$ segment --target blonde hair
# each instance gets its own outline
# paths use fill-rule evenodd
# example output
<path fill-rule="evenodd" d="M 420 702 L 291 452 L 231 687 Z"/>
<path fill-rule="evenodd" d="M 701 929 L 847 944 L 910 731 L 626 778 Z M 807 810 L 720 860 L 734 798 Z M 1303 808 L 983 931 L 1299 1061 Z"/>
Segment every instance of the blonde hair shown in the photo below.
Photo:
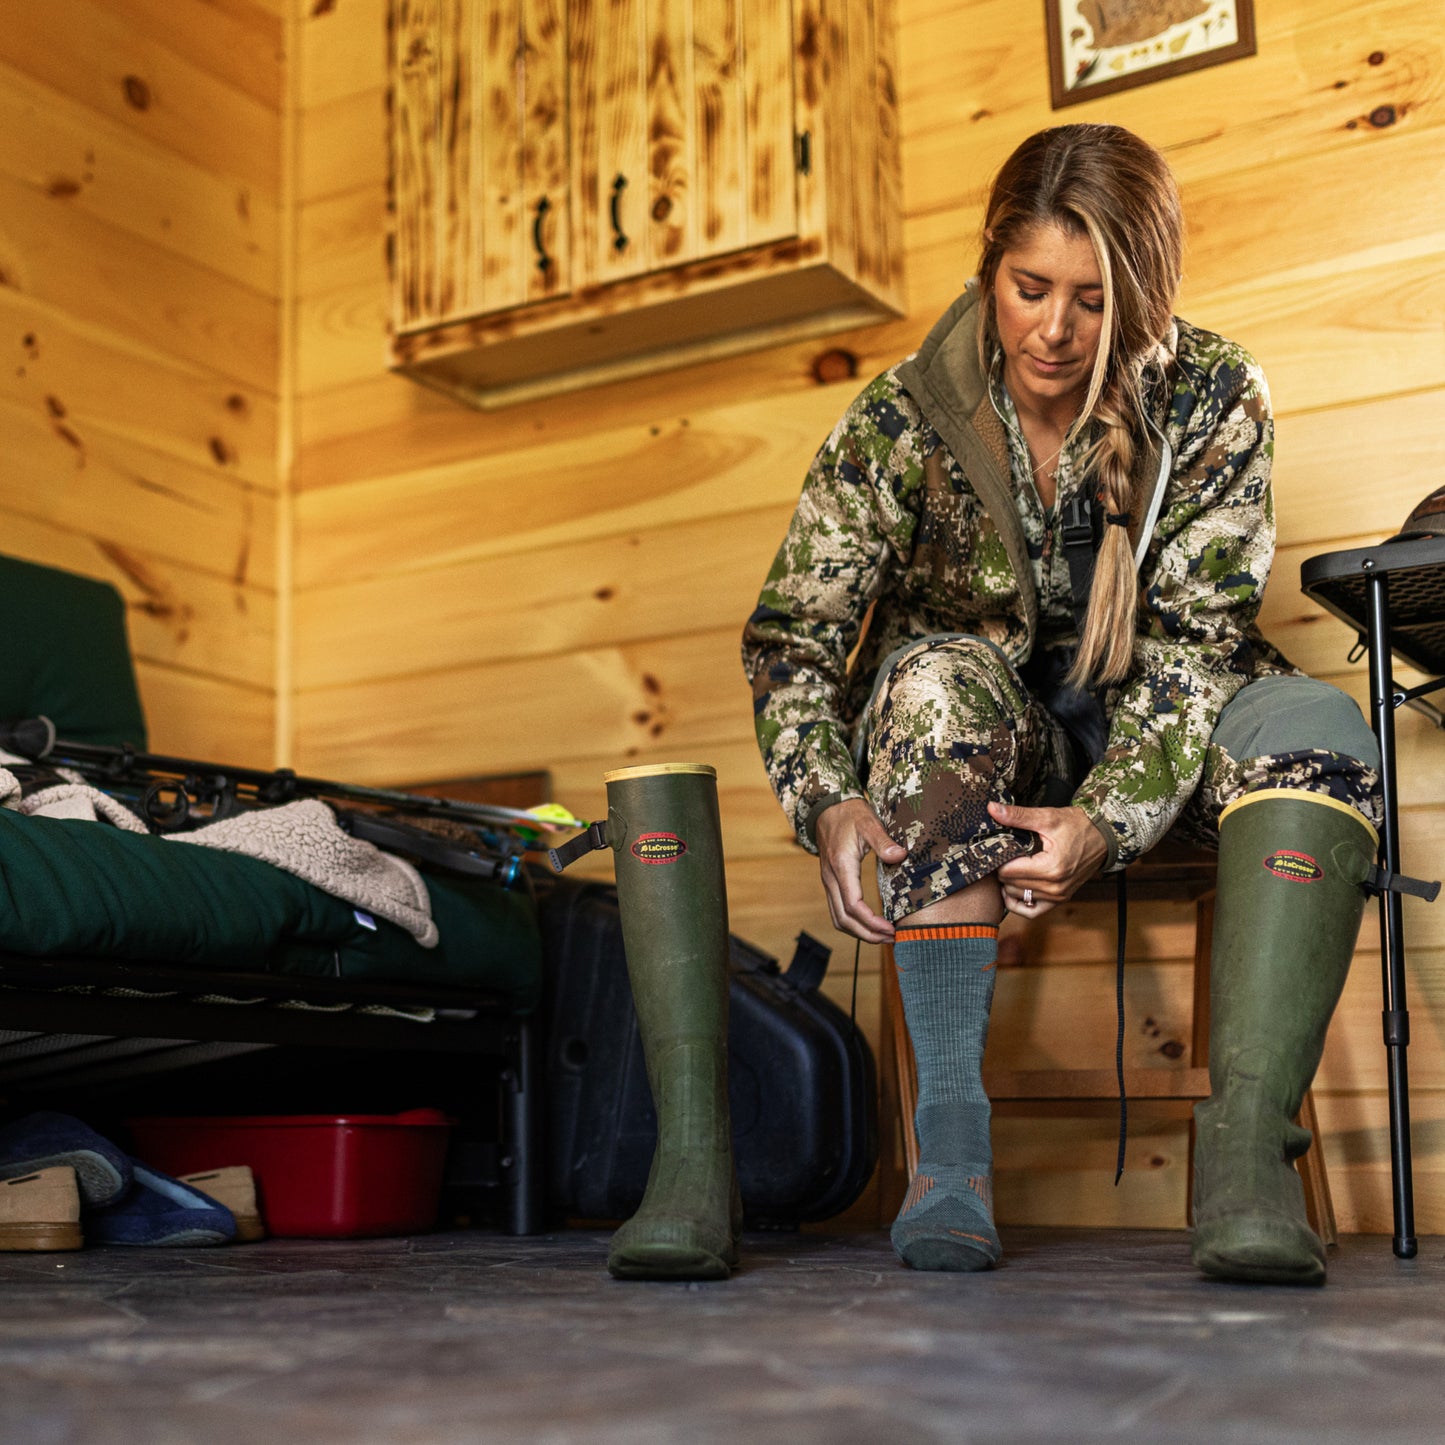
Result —
<path fill-rule="evenodd" d="M 1114 124 L 1075 124 L 1040 131 L 1017 148 L 1000 169 L 989 194 L 979 272 L 984 307 L 978 342 L 986 370 L 998 343 L 994 289 L 1003 253 L 1022 244 L 1028 232 L 1041 225 L 1056 225 L 1069 234 L 1089 237 L 1099 266 L 1104 297 L 1100 342 L 1083 407 L 1069 435 L 1094 422 L 1100 433 L 1086 455 L 1086 469 L 1096 480 L 1097 500 L 1107 514 L 1133 516 L 1138 508 L 1130 473 L 1147 428 L 1145 376 L 1169 334 L 1182 266 L 1183 223 L 1176 183 L 1160 152 L 1132 133 Z M 1105 524 L 1079 649 L 1069 679 L 1075 686 L 1123 681 L 1131 666 L 1137 621 L 1137 578 L 1128 528 Z"/>

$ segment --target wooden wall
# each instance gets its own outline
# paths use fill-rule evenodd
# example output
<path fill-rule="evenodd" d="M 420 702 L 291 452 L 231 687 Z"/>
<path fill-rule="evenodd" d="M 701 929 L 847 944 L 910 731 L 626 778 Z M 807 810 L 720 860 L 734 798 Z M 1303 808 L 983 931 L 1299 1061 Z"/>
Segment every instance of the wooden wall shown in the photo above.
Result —
<path fill-rule="evenodd" d="M 301 48 L 299 135 L 295 651 L 295 754 L 302 768 L 391 782 L 550 767 L 557 796 L 585 815 L 602 810 L 601 772 L 626 761 L 700 758 L 720 769 L 734 928 L 784 957 L 801 927 L 838 944 L 831 991 L 847 1004 L 854 951 L 830 930 L 812 862 L 792 844 L 755 756 L 736 643 L 812 452 L 857 386 L 813 381 L 817 345 L 802 345 L 491 414 L 469 412 L 384 372 L 384 0 L 310 6 Z M 1445 195 L 1441 188 L 1444 57 L 1436 0 L 1277 0 L 1260 7 L 1258 56 L 1053 114 L 1048 108 L 1041 9 L 1002 0 L 901 0 L 899 36 L 909 319 L 846 338 L 862 381 L 912 348 L 969 274 L 988 176 L 1026 133 L 1059 120 L 1110 118 L 1135 128 L 1167 151 L 1183 186 L 1192 235 L 1182 313 L 1246 342 L 1267 366 L 1279 415 L 1278 488 L 1281 551 L 1266 613 L 1271 634 L 1303 665 L 1364 696 L 1345 630 L 1299 597 L 1298 563 L 1315 551 L 1377 540 L 1441 477 L 1445 372 Z M 1129 1173 L 1112 1189 L 1113 1118 L 1000 1120 L 1000 1212 L 1014 1220 L 1171 1225 L 1183 1222 L 1185 1128 L 1136 1110 Z M 1027 1066 L 1106 1065 L 1112 1042 L 1112 909 L 1077 905 L 1011 937 L 991 1046 Z M 1383 1231 L 1390 1219 L 1373 911 L 1320 1078 L 1320 1103 L 1341 1226 Z M 1445 914 L 1410 901 L 1417 1185 L 1422 1230 L 1445 1228 Z M 1171 1068 L 1187 1031 L 1191 909 L 1156 903 L 1132 911 L 1129 1052 L 1137 1062 Z M 1445 741 L 1413 714 L 1400 719 L 1407 861 L 1424 870 L 1445 856 Z M 864 949 L 858 1011 L 877 1038 L 877 958 Z"/>
<path fill-rule="evenodd" d="M 266 763 L 273 755 L 277 668 L 276 647 L 282 156 L 287 0 L 183 0 L 0 0 L 0 409 L 0 550 L 113 581 L 124 594 L 155 746 Z"/>

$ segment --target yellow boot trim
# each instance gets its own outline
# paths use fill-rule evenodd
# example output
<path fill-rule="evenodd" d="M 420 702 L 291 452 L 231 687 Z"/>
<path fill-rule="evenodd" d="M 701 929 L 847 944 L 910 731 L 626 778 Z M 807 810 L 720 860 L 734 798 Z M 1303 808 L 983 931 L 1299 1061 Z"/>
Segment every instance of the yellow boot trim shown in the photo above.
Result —
<path fill-rule="evenodd" d="M 669 763 L 665 764 L 633 766 L 603 773 L 603 783 L 629 779 L 668 774 L 697 774 L 716 777 L 716 769 L 710 765 L 687 763 Z"/>
<path fill-rule="evenodd" d="M 1307 801 L 1326 806 L 1348 815 L 1359 823 L 1368 833 L 1377 850 L 1379 845 L 1379 836 L 1372 823 L 1356 809 L 1334 798 L 1300 789 L 1278 788 L 1260 790 L 1248 793 L 1225 807 L 1219 816 L 1219 824 L 1236 811 L 1252 803 L 1267 800 Z"/>

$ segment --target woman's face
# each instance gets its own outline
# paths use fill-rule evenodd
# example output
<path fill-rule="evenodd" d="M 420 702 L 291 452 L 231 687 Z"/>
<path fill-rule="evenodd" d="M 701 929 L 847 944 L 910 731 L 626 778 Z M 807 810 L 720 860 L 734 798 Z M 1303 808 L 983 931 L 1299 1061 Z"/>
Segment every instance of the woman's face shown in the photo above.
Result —
<path fill-rule="evenodd" d="M 1104 298 L 1102 276 L 1088 235 L 1072 235 L 1055 224 L 1041 224 L 1026 232 L 1020 244 L 1004 252 L 994 283 L 996 323 L 1004 358 L 1004 379 L 1016 406 L 1067 423 L 1078 413 L 1087 393 L 1101 336 Z"/>

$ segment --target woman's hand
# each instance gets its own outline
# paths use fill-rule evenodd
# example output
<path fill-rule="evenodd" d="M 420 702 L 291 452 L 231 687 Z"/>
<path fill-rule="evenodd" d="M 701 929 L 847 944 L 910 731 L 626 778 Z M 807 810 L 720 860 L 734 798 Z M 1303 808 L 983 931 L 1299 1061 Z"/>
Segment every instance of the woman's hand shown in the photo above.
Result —
<path fill-rule="evenodd" d="M 869 852 L 875 853 L 883 862 L 894 866 L 907 858 L 907 850 L 890 837 L 875 811 L 865 799 L 857 798 L 830 805 L 819 814 L 814 824 L 814 836 L 819 848 L 821 875 L 834 927 L 869 943 L 887 943 L 894 937 L 893 925 L 869 908 L 862 890 L 862 861 Z"/>
<path fill-rule="evenodd" d="M 1083 883 L 1095 874 L 1107 857 L 1107 845 L 1092 822 L 1081 808 L 1029 808 L 989 803 L 989 815 L 1000 824 L 1038 834 L 1041 848 L 1031 855 L 1010 860 L 999 868 L 997 875 L 1006 909 L 1024 918 L 1036 918 L 1071 897 Z M 1029 890 L 1032 902 L 1025 900 L 1025 890 Z"/>

